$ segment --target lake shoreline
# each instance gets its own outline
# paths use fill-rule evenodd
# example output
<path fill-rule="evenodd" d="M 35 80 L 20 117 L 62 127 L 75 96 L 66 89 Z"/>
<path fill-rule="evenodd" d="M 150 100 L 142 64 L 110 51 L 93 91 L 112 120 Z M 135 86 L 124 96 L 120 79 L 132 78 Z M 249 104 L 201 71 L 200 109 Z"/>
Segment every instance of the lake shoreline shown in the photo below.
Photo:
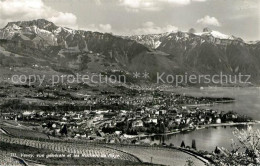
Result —
<path fill-rule="evenodd" d="M 141 135 L 128 135 L 129 137 L 134 138 L 140 138 L 138 139 L 144 138 L 156 136 L 166 136 L 178 134 L 186 132 L 190 132 L 203 129 L 214 127 L 223 127 L 230 126 L 247 125 L 255 125 L 260 124 L 260 121 L 254 121 L 250 122 L 243 122 L 233 123 L 235 122 L 229 123 L 212 124 L 203 125 L 199 125 L 201 126 L 195 128 L 182 130 L 178 131 L 171 132 L 158 134 Z"/>

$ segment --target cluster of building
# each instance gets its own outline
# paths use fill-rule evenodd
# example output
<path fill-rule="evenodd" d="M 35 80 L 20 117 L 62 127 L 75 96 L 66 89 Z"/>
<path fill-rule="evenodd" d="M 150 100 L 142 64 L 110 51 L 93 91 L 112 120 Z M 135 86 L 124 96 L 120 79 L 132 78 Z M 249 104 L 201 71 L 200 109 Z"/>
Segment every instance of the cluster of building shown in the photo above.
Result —
<path fill-rule="evenodd" d="M 2 118 L 7 119 L 22 121 L 25 123 L 32 123 L 36 126 L 42 126 L 37 129 L 52 136 L 65 136 L 69 138 L 78 138 L 94 140 L 105 140 L 111 142 L 121 141 L 126 138 L 132 138 L 132 136 L 167 133 L 177 132 L 191 130 L 195 129 L 204 125 L 213 124 L 219 124 L 225 122 L 237 122 L 248 121 L 248 118 L 237 114 L 233 112 L 220 112 L 209 109 L 198 107 L 198 104 L 212 104 L 217 100 L 210 98 L 196 98 L 183 95 L 179 95 L 171 93 L 154 92 L 137 93 L 134 95 L 120 96 L 122 95 L 109 94 L 97 96 L 85 95 L 84 100 L 87 105 L 89 105 L 89 109 L 83 110 L 60 111 L 38 110 L 26 110 L 2 113 L 1 114 Z"/>

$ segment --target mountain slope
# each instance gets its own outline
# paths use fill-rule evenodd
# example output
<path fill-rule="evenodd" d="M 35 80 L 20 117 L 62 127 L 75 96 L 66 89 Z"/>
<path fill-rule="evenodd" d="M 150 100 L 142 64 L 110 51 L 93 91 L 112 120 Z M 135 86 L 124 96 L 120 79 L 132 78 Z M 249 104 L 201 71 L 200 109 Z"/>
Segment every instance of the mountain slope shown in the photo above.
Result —
<path fill-rule="evenodd" d="M 157 61 L 158 57 L 154 55 L 162 56 L 160 52 L 154 51 L 143 45 L 135 41 L 106 33 L 92 32 L 89 31 L 75 30 L 63 27 L 59 27 L 48 21 L 41 19 L 40 20 L 12 22 L 7 24 L 0 32 L 0 50 L 5 53 L 0 54 L 3 57 L 0 64 L 5 67 L 31 67 L 32 65 L 43 66 L 47 66 L 59 72 L 64 71 L 71 73 L 80 72 L 105 72 L 115 70 L 120 70 L 128 72 L 133 72 L 139 68 L 144 63 L 145 59 L 141 59 L 144 61 L 135 61 L 140 57 L 144 56 L 150 59 L 147 63 L 147 70 L 153 70 L 153 62 Z M 20 59 L 9 56 L 10 53 L 20 55 Z M 163 66 L 164 64 L 158 61 L 158 66 Z M 172 71 L 171 65 L 168 70 Z M 30 61 L 24 60 L 26 59 L 30 59 Z M 161 70 L 165 70 L 162 67 Z"/>
<path fill-rule="evenodd" d="M 260 42 L 246 43 L 242 39 L 232 36 L 225 35 L 219 32 L 207 29 L 201 33 L 174 32 L 155 35 L 145 35 L 124 37 L 116 36 L 111 34 L 70 29 L 65 27 L 60 27 L 44 19 L 38 19 L 40 20 L 12 22 L 7 24 L 4 28 L 0 30 L 0 67 L 31 67 L 36 65 L 45 70 L 45 67 L 58 72 L 78 73 L 91 72 L 107 72 L 116 70 L 128 73 L 148 71 L 153 79 L 157 73 L 183 74 L 187 73 L 204 74 L 209 74 L 213 75 L 222 72 L 226 74 L 236 75 L 240 73 L 252 75 L 254 82 L 259 82 L 260 64 Z"/>
<path fill-rule="evenodd" d="M 193 71 L 200 73 L 207 74 L 216 74 L 221 72 L 233 75 L 236 75 L 240 73 L 245 74 L 251 74 L 254 81 L 259 80 L 260 62 L 260 53 L 259 48 L 260 42 L 256 42 L 246 43 L 240 38 L 235 37 L 226 35 L 216 31 L 212 31 L 207 29 L 201 33 L 190 33 L 184 32 L 168 33 L 156 35 L 152 35 L 130 36 L 130 38 L 149 47 L 154 48 L 149 43 L 154 43 L 159 40 L 160 44 L 156 49 L 164 52 L 169 54 L 169 58 L 182 66 L 186 67 Z"/>

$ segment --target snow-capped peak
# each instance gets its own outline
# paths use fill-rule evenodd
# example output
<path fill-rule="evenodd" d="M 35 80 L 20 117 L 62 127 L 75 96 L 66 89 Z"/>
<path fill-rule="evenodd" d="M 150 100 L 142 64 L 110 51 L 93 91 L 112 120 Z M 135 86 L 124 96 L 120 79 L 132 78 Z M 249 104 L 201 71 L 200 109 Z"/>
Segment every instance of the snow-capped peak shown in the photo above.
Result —
<path fill-rule="evenodd" d="M 234 37 L 232 36 L 228 36 L 230 35 L 223 34 L 217 31 L 213 31 L 211 32 L 212 36 L 214 36 L 216 38 L 225 39 L 229 39 L 234 40 Z"/>
<path fill-rule="evenodd" d="M 207 32 L 195 33 L 195 35 L 201 36 L 206 35 L 210 35 L 216 38 L 223 39 L 227 39 L 232 40 L 236 39 L 232 36 L 227 35 L 217 31 L 209 31 L 211 32 Z"/>
<path fill-rule="evenodd" d="M 20 30 L 22 28 L 20 27 L 15 24 L 12 24 L 6 27 L 7 30 Z"/>

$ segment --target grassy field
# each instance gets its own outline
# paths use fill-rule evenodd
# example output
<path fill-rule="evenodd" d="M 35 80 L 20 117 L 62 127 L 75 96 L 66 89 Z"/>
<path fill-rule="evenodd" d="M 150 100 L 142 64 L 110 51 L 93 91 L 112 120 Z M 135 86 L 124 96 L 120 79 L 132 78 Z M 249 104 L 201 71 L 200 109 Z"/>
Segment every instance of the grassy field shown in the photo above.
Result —
<path fill-rule="evenodd" d="M 31 130 L 27 130 L 18 128 L 8 127 L 4 126 L 1 128 L 9 134 L 16 137 L 26 138 L 41 139 L 49 139 L 49 138 L 46 134 L 39 132 Z"/>
<path fill-rule="evenodd" d="M 189 161 L 193 161 L 194 164 L 198 166 L 202 166 L 206 164 L 193 156 L 190 155 L 179 150 L 171 149 L 156 147 L 152 147 L 132 146 L 110 146 L 110 147 L 129 153 L 134 155 L 140 159 L 144 162 L 151 162 L 154 164 L 158 164 L 174 166 L 183 166 L 188 163 L 187 162 L 189 159 Z"/>

